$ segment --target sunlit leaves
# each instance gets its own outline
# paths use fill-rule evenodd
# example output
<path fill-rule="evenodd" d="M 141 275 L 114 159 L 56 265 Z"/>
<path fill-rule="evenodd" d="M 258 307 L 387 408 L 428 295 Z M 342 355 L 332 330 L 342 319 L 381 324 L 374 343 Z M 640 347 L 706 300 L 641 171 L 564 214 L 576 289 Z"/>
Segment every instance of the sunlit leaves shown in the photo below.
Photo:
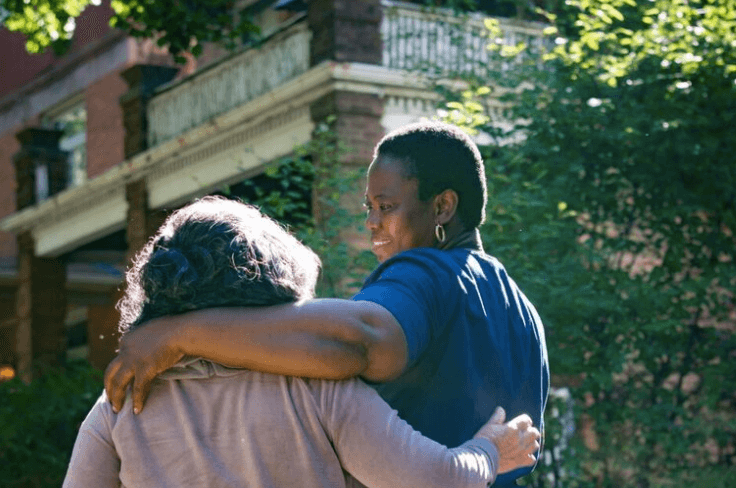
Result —
<path fill-rule="evenodd" d="M 166 46 L 177 61 L 184 62 L 185 58 L 181 54 L 187 51 L 196 56 L 202 53 L 201 43 L 210 42 L 219 43 L 228 48 L 234 48 L 243 42 L 254 38 L 258 33 L 258 28 L 252 23 L 247 11 L 233 11 L 232 0 L 210 0 L 203 2 L 192 0 L 112 0 L 111 4 L 114 14 L 109 22 L 112 26 L 126 31 L 134 37 L 156 37 L 159 45 Z M 0 7 L 7 11 L 8 15 L 4 23 L 9 30 L 23 33 L 27 38 L 26 49 L 32 53 L 39 53 L 50 47 L 58 55 L 63 54 L 68 47 L 76 27 L 75 20 L 88 5 L 100 5 L 99 0 L 0 0 Z"/>
<path fill-rule="evenodd" d="M 472 90 L 466 90 L 461 93 L 461 101 L 451 101 L 446 103 L 446 110 L 441 110 L 440 115 L 447 121 L 461 127 L 465 127 L 471 133 L 475 132 L 475 128 L 486 124 L 491 120 L 487 114 L 487 109 L 482 102 L 491 92 L 490 87 L 485 86 Z"/>
<path fill-rule="evenodd" d="M 590 70 L 595 67 L 596 76 L 610 86 L 614 86 L 648 59 L 654 57 L 668 62 L 667 66 L 674 76 L 693 74 L 702 63 L 720 67 L 723 76 L 732 76 L 736 62 L 736 0 L 655 0 L 637 3 L 626 0 L 570 0 L 568 4 L 577 8 L 577 19 L 575 25 L 578 35 L 567 42 L 558 44 L 549 58 L 557 58 L 573 66 L 580 65 L 581 69 Z M 596 65 L 581 63 L 582 59 L 589 56 L 596 59 Z"/>
<path fill-rule="evenodd" d="M 38 53 L 50 46 L 57 52 L 61 52 L 65 49 L 72 37 L 75 27 L 75 18 L 90 4 L 90 0 L 0 0 L 0 7 L 7 11 L 7 16 L 4 21 L 5 27 L 12 31 L 18 31 L 26 34 L 26 49 L 32 53 Z"/>

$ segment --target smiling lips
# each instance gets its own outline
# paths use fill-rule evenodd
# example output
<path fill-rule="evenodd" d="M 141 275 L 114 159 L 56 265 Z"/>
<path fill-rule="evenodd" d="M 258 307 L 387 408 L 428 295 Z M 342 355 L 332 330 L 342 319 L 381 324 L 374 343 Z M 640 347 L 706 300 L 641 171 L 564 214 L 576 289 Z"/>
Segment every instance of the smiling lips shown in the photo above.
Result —
<path fill-rule="evenodd" d="M 389 241 L 387 240 L 372 240 L 372 243 L 373 247 L 378 247 L 383 246 L 389 243 Z"/>

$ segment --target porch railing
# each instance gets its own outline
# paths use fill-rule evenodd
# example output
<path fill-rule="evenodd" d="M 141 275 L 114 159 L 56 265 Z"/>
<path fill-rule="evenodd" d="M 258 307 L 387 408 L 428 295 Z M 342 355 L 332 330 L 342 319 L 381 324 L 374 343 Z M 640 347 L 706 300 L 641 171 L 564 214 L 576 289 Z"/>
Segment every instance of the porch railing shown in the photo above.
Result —
<path fill-rule="evenodd" d="M 190 129 L 198 126 L 215 116 L 226 112 L 270 91 L 309 69 L 309 58 L 310 34 L 305 21 L 300 21 L 269 39 L 260 47 L 248 50 L 233 56 L 164 90 L 152 99 L 148 107 L 148 127 L 149 144 L 155 145 L 175 137 Z"/>
<path fill-rule="evenodd" d="M 383 44 L 383 65 L 390 68 L 409 70 L 420 70 L 426 74 L 439 76 L 458 75 L 473 75 L 482 76 L 493 63 L 499 60 L 486 48 L 492 40 L 484 24 L 484 16 L 480 14 L 455 14 L 446 9 L 432 9 L 408 3 L 384 0 L 383 20 L 381 25 Z M 504 44 L 515 45 L 522 42 L 530 46 L 539 46 L 542 42 L 542 25 L 538 23 L 497 18 Z"/>

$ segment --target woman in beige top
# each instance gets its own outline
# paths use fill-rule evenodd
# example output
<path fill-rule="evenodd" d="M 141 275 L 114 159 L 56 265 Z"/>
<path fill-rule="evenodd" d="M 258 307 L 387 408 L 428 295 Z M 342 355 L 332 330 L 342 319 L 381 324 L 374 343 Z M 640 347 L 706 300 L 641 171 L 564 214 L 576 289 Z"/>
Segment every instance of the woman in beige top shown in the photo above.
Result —
<path fill-rule="evenodd" d="M 505 424 L 502 409 L 466 443 L 451 450 L 425 437 L 403 421 L 375 391 L 360 380 L 337 381 L 301 379 L 226 367 L 200 358 L 186 358 L 155 381 L 145 411 L 135 416 L 130 401 L 116 414 L 103 393 L 81 426 L 63 487 L 237 487 L 339 487 L 363 484 L 369 487 L 430 486 L 488 486 L 498 473 L 534 464 L 534 452 L 539 448 L 539 433 L 525 414 Z M 139 254 L 127 277 L 127 292 L 120 305 L 122 334 L 151 318 L 211 307 L 276 305 L 311 298 L 320 265 L 316 255 L 253 207 L 223 199 L 205 198 L 172 214 L 156 235 Z"/>

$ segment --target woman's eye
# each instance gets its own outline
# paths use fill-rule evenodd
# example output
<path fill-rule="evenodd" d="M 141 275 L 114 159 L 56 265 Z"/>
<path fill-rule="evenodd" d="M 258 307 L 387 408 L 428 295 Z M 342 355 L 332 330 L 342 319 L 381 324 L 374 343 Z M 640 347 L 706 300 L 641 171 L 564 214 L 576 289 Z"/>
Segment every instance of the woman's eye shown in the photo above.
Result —
<path fill-rule="evenodd" d="M 384 212 L 391 210 L 393 208 L 393 204 L 380 204 L 376 207 L 379 211 Z M 375 208 L 370 204 L 364 202 L 363 207 L 366 212 L 369 212 Z"/>

